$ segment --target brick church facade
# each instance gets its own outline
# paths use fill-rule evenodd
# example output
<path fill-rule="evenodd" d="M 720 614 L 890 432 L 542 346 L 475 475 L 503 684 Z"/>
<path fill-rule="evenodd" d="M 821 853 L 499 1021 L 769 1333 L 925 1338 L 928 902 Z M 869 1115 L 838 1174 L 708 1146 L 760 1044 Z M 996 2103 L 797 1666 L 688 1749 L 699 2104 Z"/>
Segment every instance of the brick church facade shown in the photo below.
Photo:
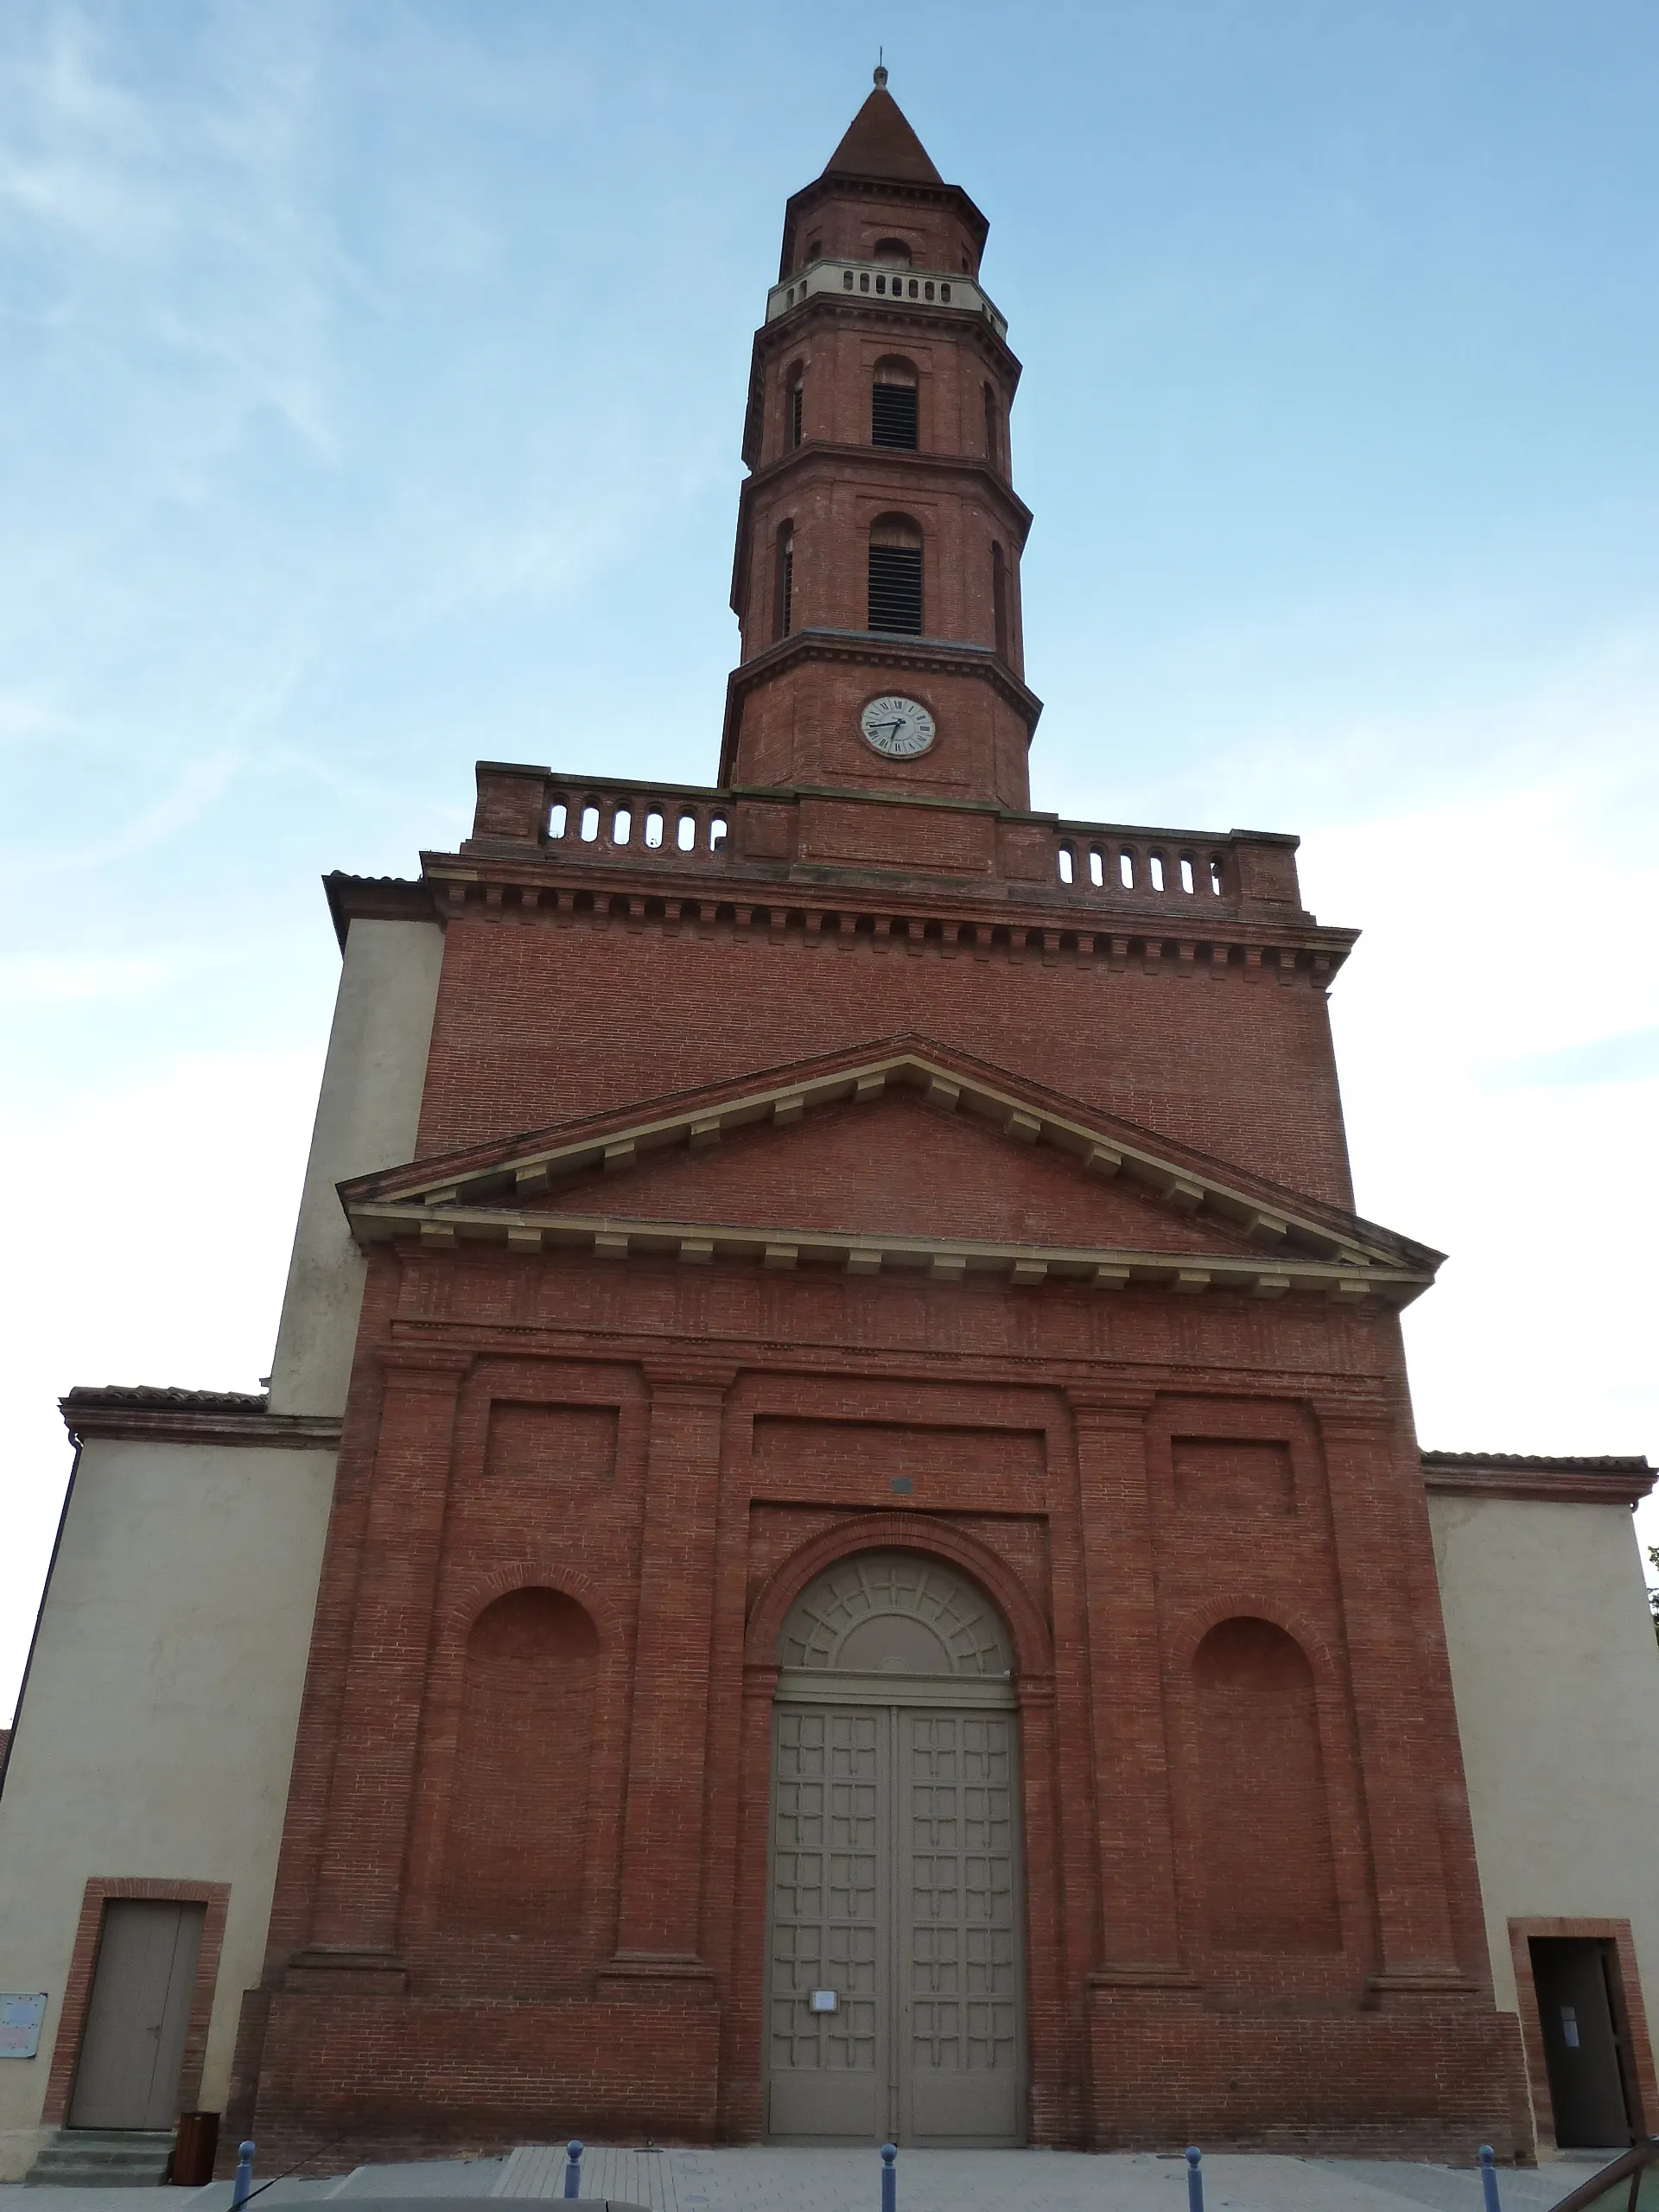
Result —
<path fill-rule="evenodd" d="M 715 785 L 690 787 L 481 763 L 472 836 L 408 880 L 328 879 L 343 970 L 271 1376 L 262 1394 L 79 1389 L 62 1402 L 78 1456 L 0 1791 L 0 1986 L 37 2063 L 0 2068 L 0 2173 L 82 2177 L 84 2131 L 128 2129 L 145 2158 L 182 2106 L 224 2111 L 223 2152 L 254 2135 L 263 2166 L 564 2139 L 1179 2148 L 1185 2142 L 1443 2155 L 1624 2140 L 1659 2116 L 1643 1987 L 1659 1988 L 1659 1673 L 1629 1512 L 1653 1483 L 1647 1462 L 1421 1452 L 1397 1319 L 1440 1256 L 1354 1213 L 1325 994 L 1354 939 L 1302 907 L 1293 836 L 1077 823 L 1030 808 L 1020 566 L 1030 518 L 1010 480 L 1008 422 L 1020 371 L 979 274 L 986 220 L 936 169 L 879 77 L 823 175 L 791 199 L 750 380 L 733 594 L 741 632 Z"/>
<path fill-rule="evenodd" d="M 1397 1310 L 1431 1280 L 1437 1256 L 1353 1215 L 1324 989 L 1351 942 L 1300 907 L 1292 838 L 1120 831 L 1031 812 L 1018 574 L 1029 516 L 1010 483 L 1006 424 L 1020 370 L 977 276 L 987 225 L 877 86 L 823 176 L 789 202 L 779 282 L 754 346 L 733 594 L 742 632 L 717 788 L 685 790 L 485 764 L 473 837 L 410 885 L 334 880 L 341 914 L 442 913 L 443 958 L 413 1160 L 341 1187 L 368 1268 L 263 1986 L 246 2003 L 238 2063 L 248 2121 L 276 2153 L 350 2127 L 388 2141 L 512 2139 L 555 2103 L 560 2129 L 694 2138 L 1133 2144 L 1263 2138 L 1457 2143 L 1513 2134 L 1519 2038 L 1495 2010 Z"/>

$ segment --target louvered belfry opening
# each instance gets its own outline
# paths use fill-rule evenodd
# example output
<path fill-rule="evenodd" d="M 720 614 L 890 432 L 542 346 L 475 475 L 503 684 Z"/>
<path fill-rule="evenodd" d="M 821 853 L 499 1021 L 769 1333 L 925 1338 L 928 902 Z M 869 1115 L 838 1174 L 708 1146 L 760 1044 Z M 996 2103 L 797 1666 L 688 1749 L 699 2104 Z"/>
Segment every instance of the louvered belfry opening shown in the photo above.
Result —
<path fill-rule="evenodd" d="M 868 552 L 868 628 L 874 632 L 919 636 L 923 630 L 923 547 L 920 529 L 906 517 L 890 516 L 880 518 L 872 527 Z"/>
<path fill-rule="evenodd" d="M 804 390 L 802 379 L 798 372 L 791 388 L 789 397 L 790 416 L 790 444 L 792 448 L 800 447 L 803 436 Z"/>
<path fill-rule="evenodd" d="M 792 525 L 785 523 L 779 530 L 777 545 L 774 629 L 776 637 L 780 639 L 791 634 L 792 625 Z"/>
<path fill-rule="evenodd" d="M 918 410 L 917 376 L 912 365 L 901 360 L 887 360 L 877 363 L 872 389 L 872 443 L 876 446 L 915 450 L 918 445 Z"/>

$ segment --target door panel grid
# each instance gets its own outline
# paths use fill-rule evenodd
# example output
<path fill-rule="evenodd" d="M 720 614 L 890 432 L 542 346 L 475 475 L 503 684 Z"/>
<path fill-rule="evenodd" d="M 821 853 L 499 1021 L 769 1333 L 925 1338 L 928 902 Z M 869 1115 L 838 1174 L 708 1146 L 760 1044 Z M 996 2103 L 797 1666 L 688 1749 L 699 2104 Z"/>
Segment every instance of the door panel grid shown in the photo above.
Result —
<path fill-rule="evenodd" d="M 876 2068 L 876 1982 L 878 1948 L 878 1827 L 882 1797 L 879 1713 L 810 1711 L 779 1715 L 774 1874 L 772 2019 L 772 2063 L 791 2070 L 818 2068 L 874 2075 Z M 810 2011 L 810 1992 L 826 1986 L 837 1989 L 838 2010 L 830 2015 Z"/>
<path fill-rule="evenodd" d="M 1010 1712 L 932 1711 L 893 1705 L 776 1707 L 768 2010 L 768 2133 L 797 2139 L 1017 2143 L 1021 2124 L 1021 1985 L 1016 1853 L 1014 1717 Z M 813 1991 L 834 1991 L 835 2012 L 812 2012 Z"/>

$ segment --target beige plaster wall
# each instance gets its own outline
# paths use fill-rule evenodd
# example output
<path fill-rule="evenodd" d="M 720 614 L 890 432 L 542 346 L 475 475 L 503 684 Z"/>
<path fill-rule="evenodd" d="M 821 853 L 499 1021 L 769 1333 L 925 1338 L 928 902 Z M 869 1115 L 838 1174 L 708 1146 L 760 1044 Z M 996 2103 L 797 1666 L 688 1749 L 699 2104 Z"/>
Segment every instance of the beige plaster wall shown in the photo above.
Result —
<path fill-rule="evenodd" d="M 350 1236 L 334 1185 L 342 1179 L 404 1162 L 413 1155 L 442 955 L 443 933 L 438 923 L 357 919 L 350 925 L 272 1367 L 270 1395 L 272 1413 L 338 1415 L 344 1410 L 365 1276 L 365 1262 Z"/>
<path fill-rule="evenodd" d="M 0 1810 L 0 1990 L 51 1993 L 38 2059 L 0 2062 L 0 2179 L 23 2173 L 46 2136 L 39 2124 L 69 1958 L 88 1878 L 229 1883 L 231 1894 L 200 2099 L 208 2109 L 224 2107 L 241 1996 L 260 1973 L 333 1482 L 333 1452 L 93 1439 L 82 1450 L 21 1708 Z M 350 925 L 273 1363 L 270 1411 L 335 1417 L 344 1409 L 365 1274 L 334 1188 L 341 1178 L 400 1162 L 412 1155 L 443 945 L 438 924 L 357 919 Z"/>
<path fill-rule="evenodd" d="M 91 1439 L 79 1459 L 0 1804 L 0 1989 L 50 1993 L 38 2059 L 0 2062 L 0 2179 L 22 2175 L 47 2137 L 39 2125 L 71 1949 L 89 1877 L 229 1883 L 226 1939 L 215 1992 L 201 2103 L 223 2110 L 242 1991 L 259 1979 L 334 1472 L 334 1452 Z"/>
<path fill-rule="evenodd" d="M 1659 1662 L 1630 1510 L 1621 1503 L 1539 1502 L 1431 1493 L 1429 1504 L 1498 2005 L 1507 2011 L 1518 2005 L 1507 1922 L 1513 1916 L 1627 1917 L 1631 1923 L 1649 2031 L 1659 2031 Z"/>

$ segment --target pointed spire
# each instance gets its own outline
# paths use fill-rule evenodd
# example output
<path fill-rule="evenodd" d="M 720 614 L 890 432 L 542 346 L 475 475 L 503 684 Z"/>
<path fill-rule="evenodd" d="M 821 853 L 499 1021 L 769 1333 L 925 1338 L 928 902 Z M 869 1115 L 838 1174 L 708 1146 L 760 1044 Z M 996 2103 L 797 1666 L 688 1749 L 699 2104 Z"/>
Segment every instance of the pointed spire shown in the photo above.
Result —
<path fill-rule="evenodd" d="M 899 107 L 887 89 L 887 70 L 879 63 L 874 73 L 874 88 L 868 95 L 828 162 L 823 175 L 841 174 L 915 183 L 938 184 L 944 181 Z"/>

